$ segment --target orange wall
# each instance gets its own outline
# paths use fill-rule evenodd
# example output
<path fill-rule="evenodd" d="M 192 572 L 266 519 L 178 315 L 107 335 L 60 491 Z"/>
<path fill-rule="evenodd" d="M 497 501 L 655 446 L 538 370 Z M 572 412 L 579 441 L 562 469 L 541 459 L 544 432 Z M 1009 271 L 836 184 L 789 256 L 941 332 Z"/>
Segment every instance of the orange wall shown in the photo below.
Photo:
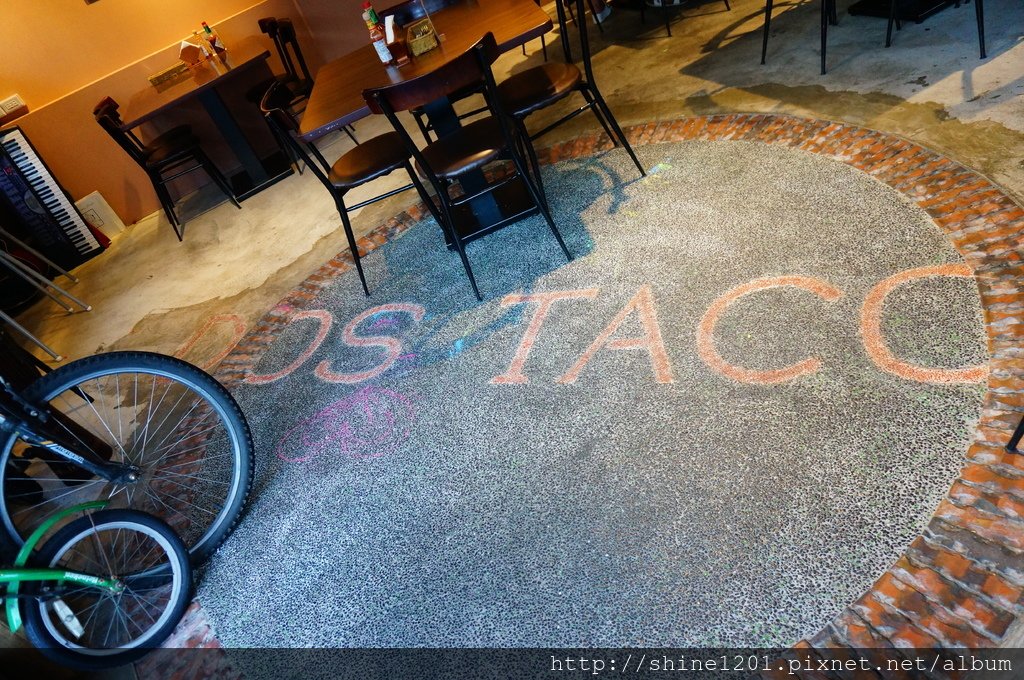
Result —
<path fill-rule="evenodd" d="M 217 27 L 216 22 L 260 3 L 249 0 L 114 0 L 100 0 L 88 5 L 82 0 L 3 0 L 0 35 L 0 98 L 19 93 L 30 108 L 37 108 L 124 67 L 198 30 L 204 20 Z"/>
<path fill-rule="evenodd" d="M 177 43 L 204 20 L 215 26 L 230 50 L 232 42 L 258 34 L 271 52 L 270 67 L 276 73 L 284 72 L 270 40 L 260 34 L 256 20 L 265 16 L 292 17 L 310 69 L 314 72 L 324 62 L 293 0 L 238 0 L 158 2 L 154 0 L 101 0 L 89 6 L 82 0 L 2 0 L 0 31 L 0 98 L 16 91 L 26 99 L 31 112 L 13 122 L 25 132 L 62 185 L 76 199 L 98 190 L 127 225 L 160 208 L 151 184 L 143 173 L 92 119 L 92 107 L 106 95 L 123 103 L 148 85 L 147 76 L 177 61 Z M 206 146 L 221 146 L 215 129 L 196 102 L 177 113 L 194 127 Z M 33 46 L 16 49 L 15 69 L 8 68 L 13 37 L 23 41 L 30 33 L 40 37 Z M 245 129 L 264 128 L 254 107 L 243 112 L 250 116 Z M 125 38 L 126 46 L 113 39 L 121 35 L 148 35 L 148 42 Z M 264 129 L 257 129 L 261 143 L 273 143 Z M 155 120 L 153 127 L 160 129 L 179 121 Z M 225 172 L 232 170 L 230 157 L 226 165 L 219 162 Z M 63 17 L 65 22 L 55 29 L 55 17 Z M 16 21 L 10 22 L 9 6 L 13 6 Z M 12 85 L 11 72 L 16 74 L 18 85 Z M 26 54 L 50 56 L 27 59 Z"/>

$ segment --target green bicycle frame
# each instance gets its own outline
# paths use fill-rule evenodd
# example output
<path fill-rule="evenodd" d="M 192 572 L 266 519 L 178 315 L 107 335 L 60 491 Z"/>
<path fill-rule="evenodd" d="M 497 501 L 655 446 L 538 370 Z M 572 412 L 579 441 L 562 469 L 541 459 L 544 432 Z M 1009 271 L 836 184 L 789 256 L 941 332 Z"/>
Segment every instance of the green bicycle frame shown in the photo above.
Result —
<path fill-rule="evenodd" d="M 120 587 L 117 581 L 59 569 L 45 569 L 23 568 L 38 542 L 55 524 L 70 515 L 91 510 L 102 509 L 108 505 L 108 501 L 93 501 L 68 508 L 48 518 L 27 539 L 19 552 L 11 569 L 0 569 L 0 584 L 7 583 L 5 608 L 11 633 L 16 633 L 22 624 L 17 595 L 21 582 L 36 581 L 53 581 L 59 583 L 69 582 L 117 592 Z"/>

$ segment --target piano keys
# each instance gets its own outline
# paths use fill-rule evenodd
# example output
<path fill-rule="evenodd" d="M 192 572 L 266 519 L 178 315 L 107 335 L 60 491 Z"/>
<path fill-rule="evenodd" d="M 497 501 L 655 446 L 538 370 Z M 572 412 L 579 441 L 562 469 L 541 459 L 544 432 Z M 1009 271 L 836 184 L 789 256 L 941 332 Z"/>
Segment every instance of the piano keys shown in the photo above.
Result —
<path fill-rule="evenodd" d="M 18 237 L 29 242 L 44 255 L 66 269 L 71 269 L 101 252 L 104 248 L 65 191 L 55 179 L 24 133 L 17 127 L 0 131 L 0 224 Z"/>

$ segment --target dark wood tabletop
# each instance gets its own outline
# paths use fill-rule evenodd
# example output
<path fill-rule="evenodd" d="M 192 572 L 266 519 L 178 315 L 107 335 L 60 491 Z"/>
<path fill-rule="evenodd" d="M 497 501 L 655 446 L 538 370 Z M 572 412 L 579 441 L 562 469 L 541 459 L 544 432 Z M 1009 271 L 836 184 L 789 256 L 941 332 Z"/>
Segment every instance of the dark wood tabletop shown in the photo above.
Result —
<path fill-rule="evenodd" d="M 165 112 L 186 99 L 195 96 L 232 78 L 267 60 L 271 55 L 265 43 L 257 37 L 250 37 L 228 47 L 226 66 L 215 59 L 189 69 L 189 74 L 176 81 L 158 86 L 147 85 L 122 105 L 121 113 L 124 130 L 132 129 Z"/>
<path fill-rule="evenodd" d="M 432 19 L 437 30 L 444 38 L 439 47 L 412 59 L 410 63 L 402 67 L 384 66 L 370 43 L 325 65 L 316 74 L 315 83 L 301 123 L 300 134 L 307 142 L 334 130 L 371 114 L 362 96 L 363 90 L 410 79 L 431 71 L 462 53 L 489 31 L 494 33 L 499 49 L 504 52 L 540 36 L 552 28 L 551 18 L 531 0 L 467 0 L 434 13 Z"/>

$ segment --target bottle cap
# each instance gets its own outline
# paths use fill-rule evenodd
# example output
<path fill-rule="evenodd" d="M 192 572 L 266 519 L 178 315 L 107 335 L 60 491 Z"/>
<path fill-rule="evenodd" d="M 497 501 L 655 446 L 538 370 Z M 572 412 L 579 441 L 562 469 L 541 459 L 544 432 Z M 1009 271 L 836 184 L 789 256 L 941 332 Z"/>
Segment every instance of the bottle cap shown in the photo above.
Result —
<path fill-rule="evenodd" d="M 362 4 L 363 9 L 368 9 L 372 6 L 370 1 L 368 0 L 367 0 Z"/>

